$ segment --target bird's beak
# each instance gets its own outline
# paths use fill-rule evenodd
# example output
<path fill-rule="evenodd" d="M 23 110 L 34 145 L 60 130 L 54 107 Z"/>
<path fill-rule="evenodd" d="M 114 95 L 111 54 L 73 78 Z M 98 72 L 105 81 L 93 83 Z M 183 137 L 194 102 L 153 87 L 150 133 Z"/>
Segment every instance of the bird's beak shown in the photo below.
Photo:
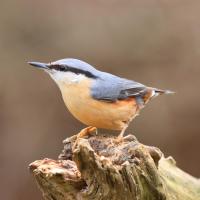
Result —
<path fill-rule="evenodd" d="M 48 64 L 47 63 L 33 62 L 29 62 L 27 63 L 35 67 L 45 69 L 49 69 Z"/>

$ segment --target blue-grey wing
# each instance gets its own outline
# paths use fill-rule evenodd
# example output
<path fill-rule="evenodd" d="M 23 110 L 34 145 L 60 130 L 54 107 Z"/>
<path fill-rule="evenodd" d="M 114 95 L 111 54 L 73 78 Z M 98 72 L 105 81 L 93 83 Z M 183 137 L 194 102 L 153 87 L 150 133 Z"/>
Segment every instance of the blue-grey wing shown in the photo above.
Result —
<path fill-rule="evenodd" d="M 103 77 L 104 78 L 96 79 L 91 89 L 91 92 L 94 99 L 110 102 L 113 102 L 117 100 L 121 100 L 126 99 L 130 97 L 138 97 L 142 96 L 146 93 L 147 87 L 144 85 L 140 83 L 133 81 L 125 79 L 105 73 Z"/>

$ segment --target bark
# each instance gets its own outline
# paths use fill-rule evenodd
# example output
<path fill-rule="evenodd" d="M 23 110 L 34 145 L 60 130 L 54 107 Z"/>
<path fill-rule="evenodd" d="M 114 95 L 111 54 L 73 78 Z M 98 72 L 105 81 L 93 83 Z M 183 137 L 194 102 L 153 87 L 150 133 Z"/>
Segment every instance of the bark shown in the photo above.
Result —
<path fill-rule="evenodd" d="M 30 169 L 34 176 L 43 195 L 45 200 L 134 200 L 200 200 L 200 181 L 179 169 L 172 157 L 165 158 L 161 151 L 155 147 L 146 146 L 138 142 L 134 136 L 130 135 L 123 141 L 117 141 L 114 136 L 91 136 L 87 138 L 78 138 L 74 136 L 64 141 L 64 149 L 58 160 L 47 159 L 35 161 L 30 165 Z"/>

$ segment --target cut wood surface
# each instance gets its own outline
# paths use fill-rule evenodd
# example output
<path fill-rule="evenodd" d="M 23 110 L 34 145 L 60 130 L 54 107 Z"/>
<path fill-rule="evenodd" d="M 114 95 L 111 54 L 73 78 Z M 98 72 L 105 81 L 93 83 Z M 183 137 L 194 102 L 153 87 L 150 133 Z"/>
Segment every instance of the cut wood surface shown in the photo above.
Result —
<path fill-rule="evenodd" d="M 161 151 L 157 148 L 144 145 L 138 142 L 136 138 L 132 135 L 127 136 L 124 141 L 117 141 L 114 136 L 91 136 L 79 139 L 76 135 L 68 138 L 64 142 L 64 148 L 58 160 L 46 159 L 36 161 L 30 164 L 30 169 L 43 195 L 45 200 L 133 200 L 200 200 L 200 181 L 179 169 L 176 165 L 176 163 L 172 157 L 165 158 Z"/>

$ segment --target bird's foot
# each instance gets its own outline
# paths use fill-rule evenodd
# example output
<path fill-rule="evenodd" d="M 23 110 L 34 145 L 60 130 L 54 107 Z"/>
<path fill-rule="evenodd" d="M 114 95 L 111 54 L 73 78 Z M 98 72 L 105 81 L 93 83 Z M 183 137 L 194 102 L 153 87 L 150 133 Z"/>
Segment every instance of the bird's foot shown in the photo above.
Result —
<path fill-rule="evenodd" d="M 88 127 L 87 127 L 83 129 L 78 133 L 77 138 L 77 139 L 82 138 L 86 136 L 89 136 L 91 133 L 96 132 L 97 134 L 97 128 L 95 127 L 90 126 Z"/>
<path fill-rule="evenodd" d="M 120 144 L 120 143 L 124 142 L 124 137 L 120 135 L 116 137 L 113 142 L 116 144 Z"/>
<path fill-rule="evenodd" d="M 114 142 L 117 144 L 124 142 L 124 138 L 125 140 L 124 135 L 126 128 L 127 130 L 128 125 L 125 125 L 123 129 L 122 129 L 120 133 L 116 139 L 114 139 Z"/>
<path fill-rule="evenodd" d="M 120 136 L 116 136 L 118 137 L 114 139 L 114 143 L 119 144 L 119 143 L 128 142 L 137 141 L 136 137 L 133 135 L 129 135 L 125 136 L 119 135 Z"/>

